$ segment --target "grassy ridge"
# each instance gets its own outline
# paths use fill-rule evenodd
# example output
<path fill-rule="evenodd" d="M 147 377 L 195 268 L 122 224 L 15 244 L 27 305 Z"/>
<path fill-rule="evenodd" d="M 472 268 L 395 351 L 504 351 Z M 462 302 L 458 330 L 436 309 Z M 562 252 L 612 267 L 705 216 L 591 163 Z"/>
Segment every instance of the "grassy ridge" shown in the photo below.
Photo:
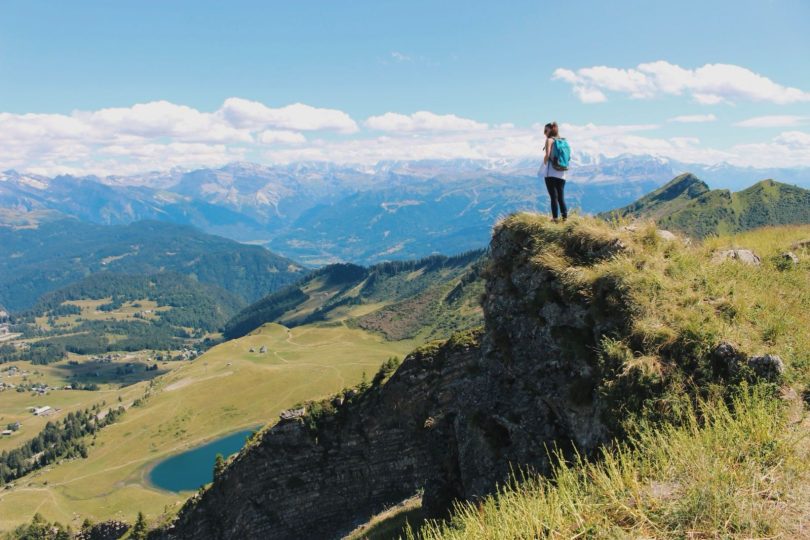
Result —
<path fill-rule="evenodd" d="M 633 430 L 631 442 L 606 451 L 597 462 L 559 460 L 550 478 L 531 476 L 476 504 L 459 505 L 449 523 L 433 522 L 407 534 L 408 539 L 438 540 L 461 539 L 504 540 L 546 538 L 767 538 L 781 537 L 798 538 L 810 533 L 808 494 L 808 446 L 797 439 L 798 430 L 787 426 L 784 407 L 761 389 L 743 390 L 728 407 L 721 400 L 684 413 L 678 426 L 657 427 L 643 422 Z"/>
<path fill-rule="evenodd" d="M 600 214 L 604 218 L 643 218 L 655 220 L 661 228 L 682 232 L 693 237 L 701 238 L 713 235 L 731 234 L 766 226 L 810 223 L 810 191 L 798 187 L 769 180 L 764 180 L 744 190 L 733 193 L 727 190 L 710 190 L 706 184 L 691 174 L 684 174 L 628 206 Z"/>
<path fill-rule="evenodd" d="M 429 523 L 408 537 L 494 539 L 535 538 L 723 538 L 806 537 L 810 530 L 810 473 L 808 469 L 810 424 L 798 393 L 807 399 L 810 382 L 810 251 L 797 247 L 800 263 L 786 265 L 780 254 L 810 237 L 810 226 L 773 227 L 707 239 L 700 245 L 662 239 L 651 224 L 632 230 L 579 217 L 555 229 L 546 218 L 525 214 L 509 217 L 503 225 L 521 230 L 536 239 L 538 268 L 551 269 L 566 290 L 602 303 L 626 323 L 626 331 L 597 343 L 594 353 L 609 382 L 597 390 L 612 400 L 628 440 L 606 449 L 598 461 L 560 461 L 549 479 L 530 475 L 477 504 L 460 504 L 450 522 Z M 748 388 L 746 379 L 755 380 L 742 359 L 736 373 L 728 373 L 713 352 L 718 343 L 731 342 L 742 358 L 764 354 L 779 354 L 786 367 L 780 392 L 791 397 L 790 409 L 776 397 L 777 384 Z M 753 249 L 764 261 L 758 267 L 733 261 L 711 262 L 714 251 L 733 247 Z M 618 236 L 623 248 L 607 255 L 603 248 Z M 594 265 L 580 265 L 582 255 L 602 261 Z"/>
<path fill-rule="evenodd" d="M 598 342 L 583 341 L 571 354 L 590 356 L 600 371 L 598 391 L 614 406 L 612 417 L 623 418 L 622 411 L 653 407 L 662 418 L 672 411 L 667 397 L 685 394 L 705 395 L 752 376 L 742 361 L 738 367 L 720 365 L 713 351 L 721 342 L 730 342 L 741 357 L 778 353 L 787 367 L 786 378 L 803 386 L 808 382 L 810 339 L 810 261 L 805 251 L 797 265 L 783 266 L 779 254 L 799 240 L 810 238 L 810 226 L 760 230 L 738 237 L 717 238 L 693 247 L 682 241 L 662 239 L 652 224 L 639 228 L 626 228 L 587 218 L 574 218 L 561 227 L 536 214 L 515 214 L 499 225 L 529 238 L 535 252 L 533 263 L 538 271 L 551 274 L 567 296 L 579 296 L 617 321 L 621 329 L 614 335 L 606 335 Z M 736 245 L 752 248 L 764 259 L 760 266 L 750 266 L 734 261 L 712 262 L 714 251 Z M 538 307 L 546 300 L 539 298 Z"/>

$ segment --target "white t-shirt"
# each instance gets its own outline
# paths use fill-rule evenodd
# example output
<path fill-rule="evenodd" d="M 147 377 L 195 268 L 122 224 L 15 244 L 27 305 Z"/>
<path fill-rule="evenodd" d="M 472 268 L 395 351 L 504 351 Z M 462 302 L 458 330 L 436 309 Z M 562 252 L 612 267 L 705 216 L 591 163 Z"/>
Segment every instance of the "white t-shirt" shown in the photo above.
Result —
<path fill-rule="evenodd" d="M 544 177 L 550 177 L 557 178 L 565 180 L 566 178 L 566 173 L 569 171 L 565 170 L 561 171 L 554 168 L 551 162 L 551 158 L 545 166 L 545 172 Z"/>
<path fill-rule="evenodd" d="M 567 171 L 560 171 L 554 168 L 551 161 L 551 156 L 548 161 L 545 165 L 541 166 L 541 170 L 545 170 L 544 171 L 543 177 L 552 177 L 562 179 L 566 179 L 566 175 Z"/>

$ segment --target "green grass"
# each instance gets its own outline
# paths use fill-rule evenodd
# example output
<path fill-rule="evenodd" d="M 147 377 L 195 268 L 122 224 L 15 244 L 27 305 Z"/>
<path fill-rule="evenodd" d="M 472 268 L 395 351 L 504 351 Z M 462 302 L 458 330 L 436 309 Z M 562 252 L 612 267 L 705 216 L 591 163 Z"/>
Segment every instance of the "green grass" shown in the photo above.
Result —
<path fill-rule="evenodd" d="M 427 540 L 473 539 L 602 538 L 796 538 L 809 533 L 808 514 L 807 443 L 798 437 L 807 434 L 787 425 L 784 406 L 770 397 L 769 391 L 743 389 L 728 407 L 721 401 L 702 404 L 699 409 L 686 412 L 679 425 L 662 427 L 644 423 L 636 427 L 629 442 L 604 451 L 599 460 L 566 462 L 560 459 L 549 478 L 529 475 L 477 503 L 459 504 L 449 522 L 431 522 L 405 537 Z"/>
<path fill-rule="evenodd" d="M 387 540 L 400 537 L 407 529 L 425 521 L 424 513 L 421 507 L 421 495 L 416 495 L 372 517 L 368 522 L 361 525 L 344 537 L 344 540 Z"/>
<path fill-rule="evenodd" d="M 662 240 L 651 223 L 632 229 L 577 216 L 564 224 L 553 224 L 543 216 L 520 214 L 505 219 L 496 229 L 528 242 L 528 251 L 536 270 L 551 275 L 565 298 L 576 297 L 621 322 L 617 334 L 606 336 L 591 353 L 602 371 L 599 392 L 612 404 L 609 412 L 626 438 L 605 448 L 597 459 L 565 461 L 556 453 L 557 464 L 549 478 L 520 473 L 516 481 L 481 502 L 460 504 L 448 522 L 431 522 L 409 536 L 427 539 L 612 538 L 797 538 L 810 536 L 809 419 L 797 394 L 807 393 L 810 376 L 810 252 L 798 251 L 800 262 L 796 267 L 780 264 L 778 256 L 798 241 L 810 238 L 810 226 L 783 226 L 706 239 L 702 244 Z M 743 367 L 737 376 L 726 375 L 713 363 L 712 350 L 723 341 L 731 342 L 743 357 L 765 353 L 780 354 L 788 370 L 778 384 L 747 385 L 756 379 Z M 712 252 L 733 247 L 753 249 L 763 260 L 761 266 L 747 266 L 736 261 L 712 262 Z M 789 407 L 775 397 L 777 387 L 791 398 Z"/>
<path fill-rule="evenodd" d="M 616 334 L 607 336 L 590 351 L 601 372 L 599 392 L 614 402 L 613 416 L 620 419 L 639 407 L 655 408 L 661 418 L 673 412 L 674 397 L 685 395 L 707 396 L 713 392 L 723 392 L 727 384 L 734 384 L 751 375 L 743 369 L 733 377 L 723 376 L 712 355 L 714 348 L 723 341 L 731 342 L 742 355 L 779 354 L 787 368 L 786 381 L 802 389 L 810 383 L 810 254 L 801 252 L 798 266 L 782 270 L 777 256 L 799 240 L 810 238 L 810 226 L 789 226 L 764 229 L 734 236 L 714 237 L 699 245 L 660 239 L 651 223 L 634 230 L 588 218 L 575 217 L 560 226 L 537 214 L 517 214 L 506 219 L 496 230 L 507 229 L 512 235 L 526 239 L 536 271 L 551 274 L 566 297 L 577 297 L 620 326 Z M 763 260 L 761 267 L 748 266 L 735 261 L 712 263 L 713 251 L 730 247 L 751 247 Z"/>
<path fill-rule="evenodd" d="M 142 510 L 151 521 L 182 504 L 191 493 L 174 494 L 154 488 L 147 481 L 148 470 L 159 460 L 225 434 L 275 420 L 279 412 L 301 401 L 329 395 L 359 382 L 364 372 L 371 377 L 389 356 L 402 356 L 415 346 L 413 342 L 388 342 L 368 332 L 343 326 L 323 327 L 311 325 L 290 329 L 271 323 L 245 337 L 216 346 L 194 362 L 173 363 L 179 367 L 153 381 L 137 383 L 115 392 L 83 392 L 94 399 L 106 398 L 109 404 L 120 394 L 126 406 L 149 390 L 151 396 L 142 407 L 130 407 L 120 421 L 103 429 L 89 447 L 89 459 L 68 461 L 20 479 L 13 489 L 0 490 L 0 530 L 8 530 L 30 519 L 38 511 L 47 519 L 71 525 L 75 529 L 88 517 L 96 521 L 114 518 L 132 522 L 137 511 Z M 258 349 L 265 345 L 268 353 L 249 352 L 250 348 Z M 0 392 L 0 410 L 6 396 Z"/>
<path fill-rule="evenodd" d="M 12 377 L 7 371 L 1 371 L 4 382 L 18 385 L 26 382 L 32 384 L 42 383 L 55 388 L 43 397 L 29 391 L 21 392 L 10 390 L 0 392 L 0 427 L 4 428 L 9 423 L 20 422 L 22 427 L 11 436 L 0 437 L 0 451 L 16 448 L 24 441 L 31 438 L 42 429 L 49 420 L 61 418 L 69 412 L 87 408 L 98 403 L 104 403 L 108 406 L 118 406 L 118 397 L 133 394 L 129 390 L 119 388 L 124 384 L 132 384 L 183 365 L 178 362 L 164 364 L 159 371 L 142 371 L 148 353 L 130 353 L 113 362 L 100 364 L 92 362 L 72 354 L 69 359 L 79 361 L 78 366 L 62 362 L 46 365 L 34 365 L 29 362 L 18 361 L 0 365 L 1 370 L 15 365 L 22 372 Z M 28 411 L 29 407 L 48 405 L 61 411 L 52 416 L 34 416 Z M 63 390 L 64 386 L 78 381 L 82 383 L 97 383 L 100 389 L 95 391 L 78 390 Z M 115 369 L 127 363 L 141 364 L 141 370 L 128 375 L 118 375 Z"/>

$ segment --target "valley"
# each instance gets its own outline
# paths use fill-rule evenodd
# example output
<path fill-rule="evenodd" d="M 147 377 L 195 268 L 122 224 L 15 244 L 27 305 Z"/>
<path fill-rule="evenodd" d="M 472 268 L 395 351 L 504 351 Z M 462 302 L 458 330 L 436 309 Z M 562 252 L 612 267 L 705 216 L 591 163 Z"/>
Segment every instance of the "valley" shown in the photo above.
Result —
<path fill-rule="evenodd" d="M 175 361 L 161 364 L 161 373 L 155 378 L 123 385 L 116 382 L 101 384 L 98 391 L 53 390 L 43 397 L 14 392 L 0 392 L 0 415 L 3 423 L 20 420 L 23 428 L 13 436 L 0 439 L 1 449 L 8 449 L 43 426 L 44 420 L 56 420 L 67 412 L 100 403 L 126 406 L 126 411 L 118 421 L 100 430 L 89 445 L 89 458 L 69 460 L 31 474 L 0 490 L 0 530 L 7 530 L 28 521 L 35 512 L 77 527 L 86 516 L 97 521 L 116 518 L 131 521 L 139 510 L 154 518 L 177 508 L 190 493 L 172 493 L 155 488 L 148 482 L 148 469 L 163 458 L 232 432 L 264 424 L 282 411 L 314 396 L 327 395 L 360 382 L 364 373 L 370 379 L 385 359 L 394 356 L 402 357 L 416 345 L 413 341 L 389 342 L 365 331 L 340 325 L 312 325 L 290 329 L 271 323 L 244 337 L 217 346 L 192 362 Z M 72 381 L 57 364 L 43 367 L 18 362 L 3 365 L 27 372 L 30 380 L 58 388 Z M 26 407 L 47 405 L 60 410 L 48 418 L 33 417 Z"/>
<path fill-rule="evenodd" d="M 400 358 L 419 345 L 482 322 L 477 299 L 483 285 L 478 274 L 485 252 L 476 251 L 453 257 L 433 256 L 422 260 L 386 263 L 370 267 L 340 264 L 320 269 L 250 305 L 220 287 L 202 284 L 181 274 L 128 275 L 104 271 L 43 295 L 30 309 L 13 314 L 0 371 L 0 382 L 8 386 L 0 395 L 0 425 L 17 425 L 14 432 L 0 439 L 0 450 L 12 451 L 52 422 L 59 422 L 69 413 L 95 407 L 124 409 L 120 416 L 87 439 L 87 458 L 60 458 L 19 478 L 10 479 L 0 493 L 0 531 L 22 524 L 35 512 L 78 528 L 83 519 L 131 521 L 133 508 L 155 520 L 172 515 L 191 493 L 160 490 L 149 481 L 151 469 L 167 458 L 234 433 L 272 423 L 279 413 L 313 397 L 326 396 L 372 379 L 387 359 Z M 48 407 L 47 414 L 33 415 L 33 407 Z M 204 468 L 212 471 L 213 461 Z"/>

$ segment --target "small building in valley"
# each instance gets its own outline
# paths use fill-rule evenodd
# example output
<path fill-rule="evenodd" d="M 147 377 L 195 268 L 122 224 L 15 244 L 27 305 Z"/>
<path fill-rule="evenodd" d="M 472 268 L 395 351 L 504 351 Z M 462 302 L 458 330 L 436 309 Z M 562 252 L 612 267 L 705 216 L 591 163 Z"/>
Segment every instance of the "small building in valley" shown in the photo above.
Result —
<path fill-rule="evenodd" d="M 32 408 L 32 413 L 36 416 L 45 416 L 51 414 L 53 411 L 52 407 L 48 406 L 44 406 L 40 407 L 36 407 Z"/>

